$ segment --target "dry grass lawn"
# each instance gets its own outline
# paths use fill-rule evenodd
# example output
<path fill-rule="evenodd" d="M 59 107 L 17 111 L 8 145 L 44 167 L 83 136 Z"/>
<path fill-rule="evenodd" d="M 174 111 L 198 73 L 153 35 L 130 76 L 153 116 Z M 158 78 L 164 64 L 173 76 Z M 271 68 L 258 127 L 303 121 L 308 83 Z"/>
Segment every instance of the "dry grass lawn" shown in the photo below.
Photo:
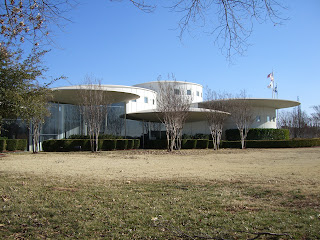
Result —
<path fill-rule="evenodd" d="M 320 239 L 320 148 L 302 148 L 300 149 L 223 149 L 217 152 L 210 150 L 186 150 L 169 153 L 158 150 L 138 150 L 103 152 L 94 154 L 86 152 L 64 153 L 14 153 L 2 154 L 0 160 L 0 239 L 161 239 L 289 239 Z"/>
<path fill-rule="evenodd" d="M 25 153 L 10 153 L 0 159 L 0 172 L 37 175 L 42 176 L 71 177 L 78 177 L 91 179 L 128 181 L 151 180 L 172 180 L 221 181 L 242 182 L 269 186 L 275 188 L 298 189 L 312 193 L 320 193 L 320 148 L 301 148 L 299 149 L 223 149 L 217 152 L 210 150 L 185 150 L 171 154 L 159 150 L 139 150 L 104 152 L 94 154 L 87 152 L 63 153 L 41 153 L 37 154 Z"/>

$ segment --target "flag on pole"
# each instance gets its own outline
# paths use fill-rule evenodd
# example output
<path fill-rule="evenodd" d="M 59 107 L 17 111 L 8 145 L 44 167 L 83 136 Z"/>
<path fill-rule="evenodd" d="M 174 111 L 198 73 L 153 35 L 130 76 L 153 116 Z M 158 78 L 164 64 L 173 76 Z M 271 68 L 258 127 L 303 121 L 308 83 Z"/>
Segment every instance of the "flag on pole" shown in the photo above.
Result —
<path fill-rule="evenodd" d="M 269 88 L 273 88 L 273 81 L 272 79 L 270 83 L 267 87 Z"/>
<path fill-rule="evenodd" d="M 268 74 L 267 78 L 270 78 L 272 82 L 274 80 L 273 73 L 273 72 L 269 74 Z"/>

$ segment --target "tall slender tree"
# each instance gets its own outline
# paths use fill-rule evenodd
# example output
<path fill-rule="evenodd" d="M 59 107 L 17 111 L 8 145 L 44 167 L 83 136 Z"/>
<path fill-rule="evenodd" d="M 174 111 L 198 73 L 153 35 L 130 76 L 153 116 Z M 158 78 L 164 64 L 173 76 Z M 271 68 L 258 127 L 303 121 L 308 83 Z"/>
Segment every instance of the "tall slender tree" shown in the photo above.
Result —
<path fill-rule="evenodd" d="M 112 100 L 104 90 L 103 92 L 103 88 L 101 84 L 101 79 L 98 79 L 93 76 L 87 75 L 84 80 L 84 85 L 80 86 L 81 91 L 80 96 L 81 94 L 80 110 L 83 117 L 84 121 L 87 126 L 88 134 L 90 138 L 91 150 L 93 152 L 98 152 L 98 140 L 103 120 L 107 118 L 108 105 L 111 104 Z"/>
<path fill-rule="evenodd" d="M 228 94 L 220 94 L 210 89 L 207 89 L 205 97 L 205 102 L 202 104 L 205 109 L 204 110 L 209 127 L 210 131 L 213 141 L 213 146 L 214 150 L 219 150 L 220 143 L 222 138 L 223 126 L 230 114 L 228 112 L 230 109 L 232 102 L 227 100 L 227 98 Z"/>
<path fill-rule="evenodd" d="M 249 131 L 250 127 L 254 120 L 253 112 L 252 107 L 249 101 L 248 100 L 246 92 L 244 90 L 235 98 L 230 100 L 232 103 L 230 109 L 231 117 L 235 123 L 239 131 L 241 142 L 241 146 L 243 150 L 245 147 L 245 140 Z"/>
<path fill-rule="evenodd" d="M 186 89 L 179 85 L 173 75 L 171 81 L 160 81 L 160 77 L 158 80 L 159 90 L 157 97 L 157 110 L 159 113 L 159 118 L 165 126 L 166 130 L 167 142 L 168 151 L 172 151 L 175 149 L 180 149 L 181 147 L 182 129 L 188 115 L 192 100 L 192 97 L 186 94 Z"/>

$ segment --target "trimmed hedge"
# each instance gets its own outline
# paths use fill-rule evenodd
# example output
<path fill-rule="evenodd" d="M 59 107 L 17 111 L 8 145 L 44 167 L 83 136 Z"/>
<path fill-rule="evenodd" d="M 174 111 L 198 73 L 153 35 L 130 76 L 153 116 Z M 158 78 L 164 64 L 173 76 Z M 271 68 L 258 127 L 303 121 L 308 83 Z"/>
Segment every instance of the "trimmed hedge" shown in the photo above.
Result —
<path fill-rule="evenodd" d="M 140 147 L 140 139 L 134 139 L 134 149 L 139 149 Z"/>
<path fill-rule="evenodd" d="M 149 140 L 145 142 L 144 147 L 146 149 L 167 149 L 167 140 L 165 139 L 160 139 L 156 140 Z"/>
<path fill-rule="evenodd" d="M 289 135 L 290 137 L 289 130 L 287 129 L 270 129 L 257 128 L 253 129 L 250 129 L 247 136 L 246 140 L 289 140 Z M 225 131 L 227 141 L 238 141 L 240 140 L 240 136 L 239 131 L 238 129 L 229 129 Z"/>
<path fill-rule="evenodd" d="M 320 146 L 320 138 L 316 138 L 312 139 L 302 139 L 282 140 L 247 140 L 245 144 L 246 148 L 290 148 L 309 147 Z M 241 142 L 239 141 L 223 141 L 222 144 L 222 148 L 241 148 Z"/>
<path fill-rule="evenodd" d="M 7 139 L 6 142 L 6 150 L 9 151 L 13 151 L 17 150 L 17 143 L 16 139 Z"/>
<path fill-rule="evenodd" d="M 114 150 L 116 149 L 117 141 L 118 140 L 112 139 L 104 139 L 106 140 L 102 140 L 98 141 L 101 142 L 101 147 L 99 149 L 103 151 L 109 151 Z"/>
<path fill-rule="evenodd" d="M 199 149 L 207 149 L 209 145 L 209 139 L 198 139 L 197 141 L 196 148 Z"/>
<path fill-rule="evenodd" d="M 131 139 L 126 140 L 128 141 L 127 148 L 128 149 L 133 149 L 134 147 L 134 141 L 135 140 Z"/>
<path fill-rule="evenodd" d="M 47 140 L 42 143 L 42 147 L 43 151 L 50 152 L 57 152 L 80 151 L 91 151 L 90 140 L 88 139 L 63 139 L 61 140 Z M 98 148 L 99 150 L 106 151 L 114 150 L 119 149 L 119 150 L 130 149 L 138 148 L 140 145 L 140 140 L 138 139 L 99 139 Z"/>
<path fill-rule="evenodd" d="M 27 139 L 6 139 L 5 141 L 6 145 L 5 150 L 10 151 L 17 151 L 17 150 L 21 151 L 25 151 L 27 147 Z"/>
<path fill-rule="evenodd" d="M 182 141 L 181 148 L 184 149 L 195 149 L 197 145 L 197 139 L 183 139 Z"/>
<path fill-rule="evenodd" d="M 119 139 L 117 140 L 116 149 L 119 150 L 123 150 L 127 149 L 128 145 L 128 139 Z"/>
<path fill-rule="evenodd" d="M 59 152 L 78 151 L 91 151 L 90 140 L 86 139 L 62 139 L 60 140 L 49 140 L 43 141 L 42 146 L 43 151 L 52 152 Z"/>
<path fill-rule="evenodd" d="M 0 152 L 1 152 L 5 151 L 6 147 L 6 140 L 4 139 L 0 139 Z"/>

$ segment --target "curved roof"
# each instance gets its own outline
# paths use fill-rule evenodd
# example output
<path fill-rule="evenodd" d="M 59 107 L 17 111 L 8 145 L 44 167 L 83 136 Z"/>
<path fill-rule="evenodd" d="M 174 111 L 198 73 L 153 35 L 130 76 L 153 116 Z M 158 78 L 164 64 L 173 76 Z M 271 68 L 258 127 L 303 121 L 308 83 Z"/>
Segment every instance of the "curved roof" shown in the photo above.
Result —
<path fill-rule="evenodd" d="M 108 96 L 112 103 L 125 102 L 136 99 L 140 97 L 136 92 L 137 89 L 141 90 L 152 91 L 152 90 L 145 89 L 134 87 L 123 86 L 117 85 L 102 85 L 98 87 L 98 85 L 93 85 L 99 88 L 94 91 L 101 91 Z M 52 88 L 52 94 L 53 96 L 51 102 L 57 102 L 67 104 L 75 104 L 73 105 L 79 104 L 82 100 L 81 95 L 81 91 L 90 89 L 89 85 L 75 85 L 77 86 L 72 86 Z"/>
<path fill-rule="evenodd" d="M 168 80 L 163 80 L 159 81 L 151 81 L 138 84 L 132 85 L 134 86 L 138 86 L 136 87 L 143 86 L 150 84 L 152 85 L 165 82 L 168 83 L 186 84 L 199 86 L 202 87 L 204 87 L 200 84 L 191 82 L 178 81 Z"/>
<path fill-rule="evenodd" d="M 163 114 L 155 109 L 151 109 L 153 110 L 146 110 L 132 113 L 126 114 L 125 118 L 132 120 L 143 120 L 153 122 L 161 122 L 160 118 L 161 119 Z M 220 111 L 212 110 L 201 108 L 190 108 L 188 114 L 186 121 L 187 122 L 193 122 L 202 121 L 206 120 L 206 113 L 214 111 L 212 112 L 223 114 L 227 114 L 229 115 L 230 113 Z M 125 115 L 121 116 L 124 117 L 124 116 Z"/>
<path fill-rule="evenodd" d="M 217 101 L 241 101 L 245 100 L 249 102 L 251 106 L 256 107 L 265 107 L 278 109 L 285 108 L 293 107 L 301 105 L 300 104 L 300 102 L 296 101 L 287 100 L 279 99 L 271 99 L 250 98 L 246 99 L 232 99 L 214 100 Z M 206 102 L 202 102 L 198 103 L 199 107 L 204 106 L 207 101 Z"/>

